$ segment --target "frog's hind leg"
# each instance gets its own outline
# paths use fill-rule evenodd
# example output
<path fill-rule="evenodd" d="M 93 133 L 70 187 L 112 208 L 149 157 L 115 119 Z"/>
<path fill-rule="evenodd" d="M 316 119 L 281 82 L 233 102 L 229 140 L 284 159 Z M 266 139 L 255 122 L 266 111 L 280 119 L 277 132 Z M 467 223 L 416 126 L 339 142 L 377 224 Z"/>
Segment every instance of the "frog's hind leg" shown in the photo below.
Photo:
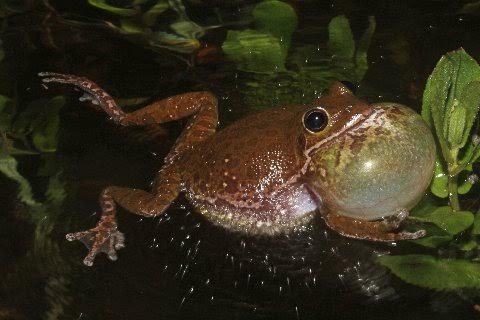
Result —
<path fill-rule="evenodd" d="M 102 211 L 100 220 L 94 228 L 79 232 L 67 234 L 66 237 L 68 241 L 78 240 L 84 243 L 88 247 L 89 251 L 83 262 L 88 266 L 93 265 L 94 258 L 98 253 L 103 252 L 107 254 L 110 260 L 117 260 L 116 251 L 124 247 L 124 237 L 123 233 L 119 231 L 117 225 L 116 212 L 117 204 L 130 212 L 147 217 L 152 217 L 160 215 L 167 209 L 173 200 L 178 196 L 180 188 L 180 181 L 178 175 L 172 170 L 163 170 L 159 172 L 153 194 L 142 190 L 125 188 L 113 186 L 106 188 L 101 194 L 99 200 Z"/>
<path fill-rule="evenodd" d="M 371 221 L 355 219 L 353 218 L 336 214 L 328 214 L 322 215 L 322 217 L 328 226 L 333 230 L 344 236 L 351 238 L 387 242 L 393 241 L 417 239 L 424 236 L 426 234 L 425 230 L 421 230 L 414 232 L 403 231 L 395 232 L 408 214 L 408 210 L 398 210 L 395 214 L 380 221 Z"/>
<path fill-rule="evenodd" d="M 66 235 L 68 240 L 80 240 L 89 246 L 89 252 L 83 262 L 87 265 L 92 265 L 95 255 L 99 252 L 106 252 L 111 260 L 116 260 L 116 250 L 123 247 L 124 238 L 122 233 L 117 229 L 116 214 L 116 204 L 136 214 L 150 217 L 162 214 L 177 196 L 180 190 L 180 180 L 175 159 L 185 151 L 193 149 L 199 143 L 214 133 L 218 122 L 217 100 L 210 92 L 191 92 L 160 100 L 132 113 L 126 113 L 118 106 L 110 95 L 95 83 L 83 77 L 47 72 L 39 73 L 43 83 L 60 83 L 72 85 L 86 92 L 86 98 L 101 107 L 111 118 L 116 123 L 126 126 L 142 126 L 167 122 L 190 117 L 187 126 L 166 158 L 164 167 L 158 172 L 153 194 L 141 190 L 116 187 L 110 187 L 104 190 L 100 197 L 100 204 L 102 208 L 101 218 L 96 227 L 89 230 Z"/>
<path fill-rule="evenodd" d="M 43 72 L 38 74 L 42 79 L 42 83 L 60 83 L 72 85 L 84 91 L 89 95 L 88 99 L 97 104 L 110 116 L 113 121 L 121 125 L 128 126 L 142 126 L 154 124 L 158 124 L 181 119 L 186 118 L 191 116 L 190 120 L 185 129 L 177 141 L 175 146 L 167 157 L 165 162 L 171 162 L 180 154 L 187 150 L 191 149 L 197 143 L 204 140 L 215 132 L 218 121 L 217 101 L 214 95 L 209 92 L 204 91 L 196 92 L 191 92 L 171 97 L 151 103 L 143 108 L 131 113 L 126 113 L 119 107 L 111 96 L 94 82 L 83 77 L 49 72 Z"/>

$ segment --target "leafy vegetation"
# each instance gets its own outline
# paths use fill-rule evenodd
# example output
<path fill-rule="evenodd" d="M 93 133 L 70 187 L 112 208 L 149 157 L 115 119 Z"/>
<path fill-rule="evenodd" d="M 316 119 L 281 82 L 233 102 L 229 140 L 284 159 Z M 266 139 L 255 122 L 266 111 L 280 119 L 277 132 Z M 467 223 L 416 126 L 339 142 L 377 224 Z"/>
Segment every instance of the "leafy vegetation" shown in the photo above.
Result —
<path fill-rule="evenodd" d="M 210 28 L 214 28 L 217 26 L 203 27 L 194 22 L 187 16 L 185 8 L 181 0 L 176 0 L 171 1 L 163 0 L 152 1 L 144 0 L 135 0 L 118 2 L 115 6 L 111 2 L 104 0 L 87 0 L 90 5 L 100 10 L 110 13 L 117 19 L 113 24 L 109 22 L 108 26 L 118 33 L 137 43 L 141 43 L 145 46 L 154 50 L 159 48 L 163 48 L 181 53 L 191 53 L 200 48 L 199 38 L 204 35 L 206 30 Z M 159 28 L 159 17 L 168 10 L 172 11 L 176 13 L 176 20 L 169 25 L 170 31 L 165 31 Z"/>
<path fill-rule="evenodd" d="M 405 281 L 412 284 L 428 288 L 440 290 L 449 290 L 465 288 L 480 288 L 480 264 L 470 262 L 472 261 L 461 259 L 438 259 L 432 256 L 426 255 L 406 255 L 404 256 L 384 256 L 379 258 L 380 263 L 388 267 L 398 276 Z"/>
<path fill-rule="evenodd" d="M 59 215 L 63 212 L 62 208 L 66 195 L 66 185 L 62 176 L 63 162 L 56 153 L 58 144 L 58 135 L 60 120 L 59 113 L 65 102 L 63 96 L 57 96 L 50 99 L 43 98 L 26 103 L 17 93 L 17 70 L 8 68 L 12 63 L 12 51 L 6 54 L 0 49 L 0 132 L 0 179 L 9 179 L 17 185 L 18 191 L 14 196 L 18 197 L 18 205 L 10 212 L 5 212 L 1 217 L 10 223 L 1 227 L 0 232 L 4 240 L 15 235 L 15 232 L 5 237 L 3 232 L 14 228 L 11 223 L 25 222 L 33 228 L 32 234 L 22 234 L 21 238 L 31 238 L 32 242 L 25 254 L 21 256 L 22 250 L 15 257 L 7 256 L 3 262 L 2 294 L 5 287 L 21 295 L 26 291 L 32 292 L 43 287 L 48 298 L 38 297 L 38 302 L 49 306 L 49 310 L 41 318 L 57 319 L 63 307 L 71 301 L 65 288 L 68 284 L 68 266 L 60 253 L 59 243 L 52 236 L 53 230 L 58 230 Z M 19 170 L 19 164 L 34 163 L 38 166 L 36 170 Z M 9 304 L 6 293 L 0 304 L 1 309 Z M 33 184 L 33 178 L 39 183 Z"/>
<path fill-rule="evenodd" d="M 3 120 L 0 126 L 0 172 L 9 178 L 15 181 L 19 184 L 19 199 L 23 202 L 31 206 L 41 205 L 34 199 L 29 182 L 18 172 L 17 165 L 17 161 L 14 156 L 24 155 L 22 156 L 34 155 L 38 156 L 56 151 L 57 145 L 57 135 L 59 123 L 59 112 L 65 101 L 64 97 L 59 96 L 48 100 L 42 99 L 30 103 L 24 111 L 18 113 L 18 103 L 14 100 L 4 97 L 0 101 L 0 116 Z"/>
<path fill-rule="evenodd" d="M 412 213 L 410 219 L 422 224 L 427 230 L 427 237 L 412 242 L 430 248 L 447 248 L 456 253 L 454 258 L 444 259 L 429 255 L 404 255 L 379 257 L 379 262 L 387 267 L 396 275 L 408 283 L 437 290 L 451 290 L 465 288 L 473 288 L 480 289 L 480 259 L 479 255 L 480 241 L 480 211 L 475 214 L 462 210 L 458 195 L 467 193 L 475 180 L 471 174 L 474 164 L 480 156 L 479 138 L 473 132 L 480 103 L 480 65 L 462 49 L 447 53 L 442 57 L 428 79 L 423 98 L 422 117 L 434 132 L 438 146 L 435 174 L 431 186 L 432 193 L 439 198 L 448 198 L 448 206 L 437 207 L 431 198 L 426 198 Z"/>
<path fill-rule="evenodd" d="M 242 95 L 246 104 L 253 109 L 259 109 L 272 106 L 293 103 L 309 102 L 316 98 L 323 88 L 325 88 L 333 81 L 340 79 L 358 83 L 362 80 L 368 68 L 367 53 L 376 25 L 374 17 L 369 17 L 368 26 L 361 37 L 356 42 L 347 17 L 342 15 L 333 18 L 328 25 L 329 40 L 326 46 L 314 45 L 307 45 L 290 48 L 291 36 L 297 25 L 297 17 L 294 10 L 285 2 L 274 0 L 267 0 L 257 4 L 252 11 L 252 17 L 255 29 L 237 30 L 229 30 L 222 48 L 229 59 L 235 63 L 237 69 L 253 74 L 253 80 L 247 82 Z"/>
<path fill-rule="evenodd" d="M 240 31 L 229 30 L 225 41 L 222 46 L 223 51 L 236 63 L 238 69 L 250 72 L 267 73 L 282 71 L 286 71 L 285 64 L 291 40 L 292 35 L 297 26 L 297 17 L 293 9 L 287 4 L 281 1 L 271 0 L 261 2 L 254 7 L 252 14 L 257 30 L 248 29 Z"/>

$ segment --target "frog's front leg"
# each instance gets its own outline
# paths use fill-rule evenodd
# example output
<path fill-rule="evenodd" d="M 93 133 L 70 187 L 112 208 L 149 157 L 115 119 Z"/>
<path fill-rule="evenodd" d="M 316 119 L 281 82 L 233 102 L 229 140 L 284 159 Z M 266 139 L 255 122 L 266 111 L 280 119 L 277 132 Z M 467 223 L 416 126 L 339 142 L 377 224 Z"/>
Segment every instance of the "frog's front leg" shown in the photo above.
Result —
<path fill-rule="evenodd" d="M 111 260 L 117 260 L 116 251 L 124 247 L 124 236 L 117 228 L 116 210 L 117 204 L 130 212 L 147 217 L 153 217 L 162 214 L 177 197 L 180 189 L 180 181 L 179 176 L 172 167 L 160 171 L 156 180 L 155 187 L 152 193 L 141 190 L 125 188 L 113 186 L 106 188 L 100 195 L 99 201 L 102 211 L 100 220 L 94 228 L 84 231 L 67 234 L 66 237 L 68 241 L 79 240 L 85 244 L 89 250 L 88 254 L 83 261 L 85 265 L 89 266 L 93 265 L 94 258 L 100 252 L 106 253 Z"/>
<path fill-rule="evenodd" d="M 322 215 L 322 217 L 328 226 L 333 230 L 344 236 L 357 239 L 363 239 L 367 240 L 388 242 L 392 241 L 417 239 L 424 236 L 426 234 L 425 230 L 421 230 L 414 232 L 403 231 L 397 232 L 394 231 L 400 227 L 400 225 L 408 215 L 408 211 L 404 209 L 399 209 L 396 213 L 380 221 L 371 221 L 356 219 L 338 214 L 328 213 Z"/>

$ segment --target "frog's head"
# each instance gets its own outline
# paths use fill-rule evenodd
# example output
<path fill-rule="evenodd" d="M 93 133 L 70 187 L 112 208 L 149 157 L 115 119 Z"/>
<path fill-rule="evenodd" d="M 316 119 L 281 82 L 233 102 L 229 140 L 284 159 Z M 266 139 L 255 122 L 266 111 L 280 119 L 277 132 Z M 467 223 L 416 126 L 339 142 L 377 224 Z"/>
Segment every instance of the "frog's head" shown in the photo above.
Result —
<path fill-rule="evenodd" d="M 357 98 L 347 87 L 340 83 L 334 83 L 325 94 L 302 112 L 303 130 L 300 134 L 301 147 L 306 160 L 304 175 L 307 186 L 322 202 L 322 208 L 352 217 L 372 220 L 391 215 L 398 209 L 410 209 L 420 200 L 432 177 L 435 158 L 435 145 L 431 132 L 419 115 L 405 106 L 389 103 L 369 104 Z"/>

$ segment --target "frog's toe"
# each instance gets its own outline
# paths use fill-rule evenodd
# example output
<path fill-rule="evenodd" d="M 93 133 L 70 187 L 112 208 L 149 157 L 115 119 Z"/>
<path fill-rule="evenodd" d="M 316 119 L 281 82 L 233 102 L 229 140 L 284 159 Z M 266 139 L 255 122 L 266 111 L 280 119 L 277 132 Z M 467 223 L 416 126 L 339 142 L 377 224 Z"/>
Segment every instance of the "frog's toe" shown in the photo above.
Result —
<path fill-rule="evenodd" d="M 382 222 L 386 230 L 393 230 L 398 229 L 403 222 L 408 216 L 409 214 L 408 210 L 404 209 L 399 209 L 392 215 L 384 218 Z"/>
<path fill-rule="evenodd" d="M 111 234 L 109 243 L 108 247 L 108 251 L 106 251 L 107 254 L 109 259 L 113 261 L 117 260 L 117 256 L 116 251 L 124 247 L 124 240 L 125 238 L 123 233 L 119 231 L 115 231 L 115 232 Z M 104 250 L 99 250 L 102 251 Z"/>
<path fill-rule="evenodd" d="M 124 247 L 124 242 L 125 238 L 122 232 L 118 231 L 115 223 L 110 222 L 107 226 L 101 222 L 96 227 L 89 230 L 67 234 L 66 239 L 70 241 L 77 240 L 81 241 L 89 250 L 87 255 L 82 262 L 87 266 L 92 266 L 95 258 L 99 252 L 103 252 L 107 255 L 109 259 L 113 261 L 117 260 L 117 256 L 116 251 Z"/>
<path fill-rule="evenodd" d="M 426 234 L 426 230 L 422 230 L 424 229 L 413 232 L 404 231 L 396 234 L 396 239 L 394 240 L 413 240 L 418 239 L 425 236 Z"/>

